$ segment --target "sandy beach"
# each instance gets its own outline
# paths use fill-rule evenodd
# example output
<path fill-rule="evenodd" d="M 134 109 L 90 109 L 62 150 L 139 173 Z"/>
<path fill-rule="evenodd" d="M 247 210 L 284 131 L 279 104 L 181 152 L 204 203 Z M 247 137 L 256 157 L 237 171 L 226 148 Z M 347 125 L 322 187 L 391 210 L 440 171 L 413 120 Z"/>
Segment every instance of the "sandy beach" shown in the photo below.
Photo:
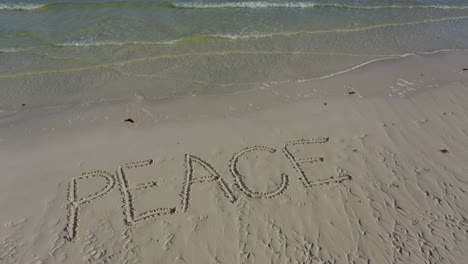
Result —
<path fill-rule="evenodd" d="M 465 263 L 468 256 L 468 70 L 466 51 L 446 51 L 376 61 L 329 78 L 278 83 L 266 83 L 255 88 L 233 94 L 177 97 L 155 100 L 146 98 L 144 92 L 130 99 L 45 107 L 22 105 L 0 108 L 0 263 Z"/>

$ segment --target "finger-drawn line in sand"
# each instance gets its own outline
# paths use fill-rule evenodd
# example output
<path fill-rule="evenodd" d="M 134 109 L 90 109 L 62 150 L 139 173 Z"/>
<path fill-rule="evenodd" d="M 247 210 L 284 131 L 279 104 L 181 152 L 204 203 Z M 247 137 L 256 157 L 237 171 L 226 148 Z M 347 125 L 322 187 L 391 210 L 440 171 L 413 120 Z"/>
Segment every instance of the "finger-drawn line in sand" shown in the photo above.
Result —
<path fill-rule="evenodd" d="M 216 171 L 212 165 L 198 157 L 190 154 L 185 154 L 185 170 L 186 170 L 183 188 L 181 195 L 182 199 L 181 208 L 180 212 L 186 212 L 188 208 L 190 202 L 190 198 L 191 184 L 195 183 L 216 182 L 221 189 L 224 195 L 228 198 L 230 202 L 234 203 L 237 199 L 227 184 L 217 171 Z M 193 176 L 194 171 L 193 167 L 194 163 L 198 164 L 200 166 L 207 172 L 211 175 L 194 179 Z"/>
<path fill-rule="evenodd" d="M 238 213 L 236 218 L 236 222 L 238 237 L 238 252 L 239 254 L 237 262 L 240 263 L 252 263 L 252 256 L 251 249 L 248 245 L 249 236 L 251 235 L 251 227 L 249 224 L 248 217 L 250 214 L 250 209 L 249 205 L 246 200 L 241 200 L 237 205 Z"/>
<path fill-rule="evenodd" d="M 139 190 L 142 190 L 147 189 L 153 187 L 157 187 L 158 185 L 158 183 L 153 181 L 149 182 L 143 184 L 139 184 L 132 188 L 129 189 Z"/>
<path fill-rule="evenodd" d="M 66 239 L 70 241 L 74 241 L 77 237 L 77 233 L 79 222 L 79 209 L 81 205 L 89 203 L 93 200 L 101 197 L 108 193 L 113 187 L 115 182 L 112 174 L 106 171 L 97 170 L 92 172 L 84 173 L 80 177 L 72 178 L 69 185 L 68 194 L 68 198 L 69 202 L 68 206 L 67 227 L 66 226 L 67 235 Z M 103 177 L 106 181 L 105 187 L 93 194 L 82 198 L 78 198 L 78 180 L 91 178 L 94 177 Z"/>
<path fill-rule="evenodd" d="M 10 264 L 15 263 L 17 263 L 16 254 L 17 256 L 17 248 L 18 244 L 16 240 L 13 240 L 8 237 L 3 239 L 3 241 L 0 241 L 0 263 Z"/>
<path fill-rule="evenodd" d="M 164 245 L 163 250 L 166 251 L 172 246 L 173 240 L 175 236 L 173 233 L 169 233 L 166 237 L 164 243 Z"/>
<path fill-rule="evenodd" d="M 159 208 L 151 210 L 146 211 L 135 216 L 135 202 L 133 197 L 132 190 L 141 190 L 156 186 L 158 184 L 154 182 L 149 182 L 142 184 L 138 185 L 135 187 L 130 187 L 126 174 L 124 169 L 128 169 L 144 167 L 149 166 L 153 164 L 153 160 L 149 159 L 149 160 L 140 161 L 129 163 L 125 165 L 120 167 L 116 174 L 120 189 L 123 199 L 124 206 L 123 206 L 126 223 L 129 225 L 131 225 L 143 220 L 162 215 L 172 214 L 176 212 L 174 207 L 168 208 Z"/>
<path fill-rule="evenodd" d="M 103 263 L 105 260 L 107 256 L 107 251 L 102 244 L 95 235 L 96 234 L 89 233 L 86 239 L 85 240 L 81 253 L 84 255 L 84 259 L 89 263 Z"/>
<path fill-rule="evenodd" d="M 159 208 L 145 211 L 139 214 L 135 214 L 135 201 L 132 193 L 139 191 L 144 191 L 150 188 L 159 186 L 157 181 L 151 181 L 130 186 L 128 181 L 127 170 L 145 167 L 155 164 L 152 159 L 132 162 L 119 167 L 115 174 L 104 171 L 96 171 L 84 173 L 79 177 L 72 178 L 68 190 L 68 207 L 67 224 L 65 230 L 67 234 L 64 238 L 70 241 L 75 241 L 78 235 L 79 213 L 81 206 L 103 196 L 112 190 L 117 180 L 122 197 L 124 221 L 125 225 L 130 226 L 140 221 L 158 216 L 187 212 L 190 202 L 192 183 L 216 183 L 230 203 L 235 203 L 238 199 L 228 184 L 214 168 L 211 164 L 200 158 L 191 154 L 185 154 L 184 164 L 185 168 L 184 180 L 182 186 L 180 207 Z M 297 158 L 289 148 L 293 146 L 328 143 L 329 139 L 321 137 L 310 139 L 303 139 L 286 142 L 282 150 L 299 175 L 299 179 L 306 188 L 318 185 L 338 183 L 352 178 L 344 169 L 337 168 L 338 173 L 337 177 L 330 177 L 326 179 L 313 181 L 309 180 L 301 165 L 306 163 L 313 164 L 326 161 L 325 157 Z M 281 174 L 281 182 L 276 190 L 268 192 L 259 192 L 251 190 L 244 181 L 244 177 L 238 169 L 238 163 L 242 156 L 248 153 L 256 151 L 263 151 L 275 155 L 276 149 L 264 146 L 250 146 L 234 154 L 229 165 L 230 171 L 234 178 L 233 186 L 237 186 L 247 197 L 259 199 L 272 198 L 281 194 L 288 188 L 289 178 L 285 173 Z M 106 180 L 106 185 L 96 193 L 80 198 L 78 194 L 78 181 L 101 176 Z M 195 170 L 194 165 L 200 168 L 206 172 L 201 177 L 194 177 Z"/>
<path fill-rule="evenodd" d="M 81 252 L 84 259 L 89 263 L 96 264 L 123 263 L 115 260 L 115 258 L 122 255 L 122 249 L 115 251 L 113 247 L 108 247 L 109 243 L 115 242 L 115 232 L 114 226 L 109 222 L 103 221 L 93 227 L 95 230 L 99 230 L 99 235 L 94 231 L 88 231 Z"/>
<path fill-rule="evenodd" d="M 122 258 L 120 262 L 117 261 L 113 262 L 129 264 L 134 263 L 141 263 L 140 257 L 137 253 L 138 248 L 133 238 L 134 235 L 132 229 L 127 225 L 122 233 L 124 240 L 124 246 L 122 254 L 123 254 Z"/>
<path fill-rule="evenodd" d="M 302 139 L 291 141 L 287 141 L 283 148 L 284 153 L 290 161 L 295 170 L 298 172 L 301 181 L 305 187 L 310 187 L 318 185 L 327 184 L 334 182 L 340 182 L 351 179 L 351 176 L 341 168 L 338 168 L 338 177 L 331 177 L 325 180 L 311 181 L 309 180 L 300 164 L 309 163 L 325 162 L 325 157 L 318 157 L 301 159 L 297 159 L 291 152 L 289 148 L 291 146 L 302 145 L 319 144 L 328 143 L 330 138 L 322 137 L 317 138 L 309 139 Z"/>
<path fill-rule="evenodd" d="M 250 190 L 245 183 L 242 176 L 238 170 L 237 166 L 239 160 L 244 154 L 255 151 L 265 151 L 273 154 L 277 151 L 273 148 L 262 146 L 255 146 L 251 147 L 247 147 L 242 150 L 234 155 L 231 161 L 230 168 L 231 173 L 234 177 L 241 191 L 249 197 L 259 199 L 272 198 L 283 193 L 287 189 L 288 185 L 289 177 L 285 174 L 281 174 L 281 183 L 279 187 L 275 190 L 270 192 L 258 192 Z"/>

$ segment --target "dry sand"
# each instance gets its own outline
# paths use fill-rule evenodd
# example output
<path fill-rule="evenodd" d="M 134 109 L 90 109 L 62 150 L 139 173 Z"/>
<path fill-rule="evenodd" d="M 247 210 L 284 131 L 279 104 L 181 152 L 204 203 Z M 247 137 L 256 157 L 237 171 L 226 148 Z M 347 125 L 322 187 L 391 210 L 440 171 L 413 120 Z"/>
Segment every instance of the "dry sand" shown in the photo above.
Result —
<path fill-rule="evenodd" d="M 328 79 L 263 85 L 256 90 L 233 95 L 173 98 L 149 103 L 141 94 L 130 100 L 36 109 L 27 106 L 1 110 L 0 120 L 0 263 L 465 263 L 468 256 L 468 93 L 467 51 L 411 56 L 372 63 L 350 72 Z M 123 122 L 130 117 L 135 123 Z"/>

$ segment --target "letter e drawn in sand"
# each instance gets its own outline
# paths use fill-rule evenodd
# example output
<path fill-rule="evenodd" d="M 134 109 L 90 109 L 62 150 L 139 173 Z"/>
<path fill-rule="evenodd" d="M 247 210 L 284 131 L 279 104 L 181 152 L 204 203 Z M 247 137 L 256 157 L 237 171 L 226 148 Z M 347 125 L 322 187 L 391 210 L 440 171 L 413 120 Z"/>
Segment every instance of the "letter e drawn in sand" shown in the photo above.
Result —
<path fill-rule="evenodd" d="M 149 159 L 151 160 L 146 160 L 137 162 L 133 162 L 120 167 L 117 173 L 117 177 L 123 199 L 124 206 L 123 206 L 126 224 L 131 225 L 136 223 L 136 222 L 147 219 L 157 216 L 175 213 L 175 207 L 167 208 L 159 208 L 151 210 L 146 211 L 135 216 L 135 209 L 134 200 L 132 192 L 134 190 L 142 190 L 153 187 L 158 185 L 154 182 L 149 182 L 133 187 L 129 186 L 129 183 L 124 169 L 131 169 L 141 167 L 149 166 L 153 164 L 153 160 Z"/>
<path fill-rule="evenodd" d="M 81 177 L 72 178 L 69 185 L 68 194 L 68 198 L 69 202 L 68 206 L 67 227 L 66 226 L 67 235 L 65 238 L 70 241 L 75 241 L 77 237 L 78 228 L 79 224 L 79 210 L 81 205 L 89 203 L 93 200 L 101 197 L 108 193 L 112 189 L 114 185 L 114 178 L 112 174 L 106 171 L 94 171 L 93 172 L 83 173 Z M 93 194 L 82 198 L 78 198 L 78 180 L 82 180 L 91 178 L 93 177 L 104 177 L 107 183 L 104 188 Z"/>
<path fill-rule="evenodd" d="M 182 199 L 181 212 L 186 212 L 190 203 L 190 198 L 191 186 L 193 183 L 197 183 L 216 182 L 225 196 L 228 198 L 231 203 L 233 203 L 237 200 L 230 189 L 227 184 L 217 171 L 216 171 L 212 165 L 205 161 L 200 158 L 190 154 L 185 154 L 185 170 L 186 170 L 184 183 L 182 193 L 181 192 Z M 195 164 L 200 166 L 211 176 L 207 176 L 199 178 L 193 178 L 194 170 L 193 165 Z"/>
<path fill-rule="evenodd" d="M 250 190 L 245 183 L 242 178 L 242 176 L 238 170 L 237 165 L 240 157 L 249 152 L 258 151 L 265 151 L 273 154 L 277 151 L 273 148 L 262 146 L 254 146 L 252 147 L 248 147 L 235 154 L 234 155 L 231 161 L 230 168 L 231 173 L 234 177 L 241 191 L 249 197 L 259 199 L 272 198 L 283 193 L 287 189 L 288 185 L 289 177 L 285 174 L 281 174 L 281 183 L 279 187 L 275 190 L 270 192 L 258 192 Z"/>
<path fill-rule="evenodd" d="M 327 184 L 334 182 L 340 182 L 346 180 L 350 180 L 351 176 L 347 172 L 342 169 L 338 168 L 338 177 L 332 177 L 327 179 L 315 181 L 311 181 L 309 180 L 300 164 L 309 163 L 325 162 L 325 157 L 317 157 L 301 159 L 297 159 L 291 152 L 289 148 L 290 146 L 301 145 L 321 144 L 329 142 L 329 138 L 314 138 L 312 139 L 303 139 L 291 141 L 286 142 L 283 148 L 284 153 L 290 161 L 295 170 L 298 172 L 300 180 L 305 187 L 310 187 L 318 185 Z"/>

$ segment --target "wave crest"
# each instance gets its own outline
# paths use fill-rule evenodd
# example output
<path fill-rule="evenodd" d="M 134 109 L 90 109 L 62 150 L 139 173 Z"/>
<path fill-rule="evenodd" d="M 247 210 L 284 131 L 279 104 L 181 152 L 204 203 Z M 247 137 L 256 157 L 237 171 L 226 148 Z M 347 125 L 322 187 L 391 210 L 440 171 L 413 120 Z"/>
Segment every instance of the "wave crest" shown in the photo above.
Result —
<path fill-rule="evenodd" d="M 122 41 L 94 41 L 96 42 L 90 41 L 77 41 L 55 44 L 55 46 L 60 47 L 88 47 L 109 46 L 115 46 L 136 45 L 170 45 L 180 41 L 178 38 L 177 40 L 173 40 L 156 42 L 140 42 L 136 41 L 132 42 Z"/>
<path fill-rule="evenodd" d="M 191 9 L 209 9 L 232 8 L 249 8 L 253 9 L 258 8 L 328 8 L 361 9 L 468 9 L 468 6 L 462 5 L 398 5 L 376 6 L 343 5 L 339 4 L 324 4 L 308 2 L 275 2 L 259 1 L 261 2 L 253 1 L 248 1 L 244 2 L 228 2 L 214 3 L 192 2 L 179 3 L 177 2 L 171 2 L 167 3 L 167 7 Z"/>
<path fill-rule="evenodd" d="M 0 4 L 0 10 L 13 11 L 31 11 L 39 9 L 45 6 L 47 4 L 12 4 L 14 3 L 9 4 L 3 3 L 5 4 Z"/>
<path fill-rule="evenodd" d="M 181 3 L 170 3 L 174 7 L 180 8 L 195 9 L 202 9 L 225 8 L 312 8 L 320 5 L 315 3 L 305 2 L 263 2 L 249 1 L 247 2 L 235 2 L 213 3 L 203 3 L 199 2 Z"/>
<path fill-rule="evenodd" d="M 173 2 L 175 1 L 161 2 L 131 1 L 111 1 L 92 3 L 74 3 L 74 2 L 34 4 L 26 3 L 6 3 L 0 4 L 0 11 L 35 11 L 60 10 L 66 8 L 91 8 L 114 7 L 149 7 L 153 6 L 167 8 L 196 9 L 208 9 L 237 8 L 241 9 L 280 8 L 329 8 L 352 9 L 433 9 L 468 9 L 468 5 L 381 5 L 383 6 L 376 5 L 364 6 L 356 5 L 336 4 L 332 3 L 328 4 L 309 2 L 292 2 L 284 1 L 251 1 L 229 2 Z"/>
<path fill-rule="evenodd" d="M 24 51 L 27 49 L 10 48 L 0 48 L 0 53 L 14 53 Z"/>

